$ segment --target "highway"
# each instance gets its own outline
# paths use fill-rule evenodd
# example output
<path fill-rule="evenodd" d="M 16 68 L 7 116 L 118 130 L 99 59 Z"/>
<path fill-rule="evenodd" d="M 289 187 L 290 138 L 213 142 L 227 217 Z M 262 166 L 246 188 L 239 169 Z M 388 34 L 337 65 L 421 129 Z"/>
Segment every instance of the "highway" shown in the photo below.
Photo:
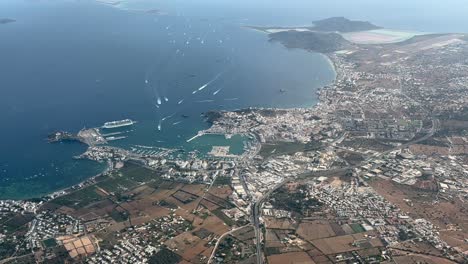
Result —
<path fill-rule="evenodd" d="M 257 201 L 252 204 L 251 215 L 252 213 L 252 222 L 254 227 L 256 239 L 256 248 L 257 264 L 264 264 L 261 242 L 261 238 L 260 219 L 259 221 L 260 213 L 260 209 L 265 200 L 268 199 L 271 194 L 279 188 L 288 182 L 295 179 L 300 179 L 312 177 L 329 176 L 341 174 L 358 167 L 372 159 L 388 154 L 393 151 L 398 150 L 423 141 L 433 136 L 435 132 L 436 132 L 440 125 L 440 121 L 435 118 L 432 122 L 432 127 L 428 134 L 420 138 L 383 152 L 376 155 L 368 158 L 360 163 L 355 165 L 337 169 L 321 171 L 309 172 L 303 173 L 291 178 L 285 179 L 270 190 Z M 344 136 L 339 139 L 343 141 Z"/>
<path fill-rule="evenodd" d="M 262 251 L 261 240 L 260 219 L 259 221 L 260 214 L 260 210 L 261 206 L 266 199 L 275 191 L 286 183 L 293 179 L 286 179 L 281 182 L 282 183 L 277 184 L 274 188 L 270 190 L 261 198 L 252 205 L 252 221 L 254 228 L 256 239 L 256 248 L 257 264 L 262 264 L 263 262 L 263 256 Z"/>

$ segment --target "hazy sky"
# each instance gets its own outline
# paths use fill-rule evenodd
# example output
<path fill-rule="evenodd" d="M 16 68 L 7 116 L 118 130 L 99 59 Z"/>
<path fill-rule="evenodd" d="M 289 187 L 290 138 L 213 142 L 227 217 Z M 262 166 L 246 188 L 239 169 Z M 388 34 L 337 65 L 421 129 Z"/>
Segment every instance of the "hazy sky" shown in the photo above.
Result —
<path fill-rule="evenodd" d="M 432 31 L 464 31 L 468 32 L 468 0 L 189 0 L 169 0 L 171 2 L 181 6 L 187 6 L 194 10 L 205 8 L 214 12 L 219 8 L 229 6 L 236 13 L 256 11 L 272 18 L 291 17 L 296 17 L 298 21 L 302 21 L 307 22 L 315 19 L 333 16 L 345 16 L 350 18 L 368 20 L 389 27 L 402 27 L 408 29 Z"/>
<path fill-rule="evenodd" d="M 255 24 L 282 25 L 292 24 L 297 25 L 309 24 L 314 20 L 335 16 L 343 16 L 353 19 L 366 20 L 388 28 L 414 30 L 430 32 L 468 32 L 468 0 L 126 0 L 135 6 L 142 6 L 149 2 L 149 6 L 173 13 L 189 16 L 208 17 L 218 17 L 224 19 L 248 18 L 250 22 Z M 60 1 L 94 1 L 92 0 L 0 0 L 0 17 L 8 17 L 15 12 L 15 7 L 25 3 L 34 4 L 60 3 Z"/>

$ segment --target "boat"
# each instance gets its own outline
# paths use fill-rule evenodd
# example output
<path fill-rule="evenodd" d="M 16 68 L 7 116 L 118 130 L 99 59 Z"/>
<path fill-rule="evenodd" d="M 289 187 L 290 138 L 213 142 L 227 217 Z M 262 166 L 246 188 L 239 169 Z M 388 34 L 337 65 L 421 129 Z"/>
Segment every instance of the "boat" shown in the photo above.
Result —
<path fill-rule="evenodd" d="M 123 139 L 128 138 L 125 136 L 120 136 L 114 137 L 116 136 L 110 136 L 112 137 L 107 137 L 106 140 L 111 141 Z"/>
<path fill-rule="evenodd" d="M 111 128 L 116 128 L 130 126 L 136 123 L 137 122 L 130 120 L 132 119 L 123 119 L 125 120 L 114 121 L 103 123 L 105 124 L 101 127 L 104 128 L 108 129 Z"/>

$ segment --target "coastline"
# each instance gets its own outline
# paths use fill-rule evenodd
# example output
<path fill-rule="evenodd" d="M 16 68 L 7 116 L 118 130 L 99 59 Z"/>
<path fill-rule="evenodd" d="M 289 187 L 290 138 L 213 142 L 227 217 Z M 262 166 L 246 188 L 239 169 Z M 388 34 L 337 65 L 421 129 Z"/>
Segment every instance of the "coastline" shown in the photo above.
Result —
<path fill-rule="evenodd" d="M 322 53 L 318 53 L 320 54 L 325 57 L 325 58 L 329 64 L 331 68 L 332 68 L 335 75 L 334 81 L 331 83 L 335 83 L 337 78 L 337 68 L 334 61 L 332 60 L 328 54 Z"/>
<path fill-rule="evenodd" d="M 95 179 L 101 176 L 103 176 L 111 172 L 115 169 L 114 164 L 112 161 L 108 160 L 107 165 L 103 171 L 80 182 L 71 186 L 62 188 L 62 189 L 55 191 L 37 198 L 47 199 L 45 200 L 51 200 L 70 193 L 75 190 L 94 184 Z"/>
<path fill-rule="evenodd" d="M 332 85 L 336 83 L 338 75 L 336 63 L 332 60 L 330 54 L 332 53 L 327 53 L 309 50 L 304 50 L 312 53 L 318 54 L 326 60 L 332 70 L 333 70 L 334 76 L 333 80 L 329 84 L 318 87 L 315 93 L 319 94 L 322 89 L 329 85 Z M 258 26 L 244 25 L 243 28 L 247 29 L 264 34 L 269 35 L 273 33 L 269 31 L 270 27 L 264 26 Z M 317 96 L 317 102 L 314 104 L 309 104 L 309 103 L 302 105 L 298 105 L 294 107 L 290 108 L 284 108 L 280 107 L 270 108 L 271 109 L 283 109 L 306 108 L 314 108 L 320 101 L 319 96 Z M 284 31 L 290 30 L 305 29 L 308 31 L 311 31 L 305 26 L 300 26 L 296 27 L 271 27 L 271 29 L 278 29 Z M 262 109 L 258 108 L 254 107 L 254 109 Z"/>
<path fill-rule="evenodd" d="M 47 201 L 67 194 L 74 190 L 79 189 L 85 186 L 89 186 L 86 184 L 93 181 L 97 178 L 106 174 L 110 172 L 114 169 L 114 164 L 111 162 L 107 162 L 107 164 L 102 171 L 94 175 L 85 178 L 77 183 L 71 185 L 67 185 L 59 189 L 52 191 L 48 191 L 34 195 L 23 197 L 25 198 L 0 198 L 0 201 L 24 201 L 36 199 L 45 200 Z M 96 161 L 88 160 L 91 162 L 95 162 Z"/>
<path fill-rule="evenodd" d="M 266 108 L 260 107 L 245 107 L 238 110 L 240 110 L 249 108 L 254 109 L 267 109 L 282 110 L 305 109 L 315 109 L 321 102 L 319 94 L 325 87 L 331 85 L 337 81 L 337 73 L 335 65 L 329 54 L 317 52 L 312 52 L 318 54 L 326 60 L 328 64 L 332 69 L 335 75 L 333 79 L 330 83 L 321 86 L 310 92 L 317 94 L 313 100 L 303 105 L 298 105 L 291 107 L 270 107 Z M 58 197 L 66 194 L 65 192 L 69 191 L 73 191 L 79 188 L 87 186 L 100 176 L 104 175 L 115 169 L 111 166 L 108 165 L 99 173 L 95 175 L 88 177 L 77 183 L 70 186 L 65 186 L 60 189 L 42 194 L 34 195 L 29 198 L 23 199 L 4 199 L 7 200 L 23 200 L 39 198 L 45 199 L 49 199 Z M 235 111 L 235 109 L 226 110 L 227 112 Z M 264 31 L 249 28 L 256 31 L 262 32 Z M 83 142 L 83 143 L 90 147 L 90 145 Z M 202 132 L 206 130 L 201 130 L 197 132 Z"/>
<path fill-rule="evenodd" d="M 280 32 L 293 30 L 296 31 L 310 31 L 308 28 L 304 27 L 283 27 L 285 28 L 279 27 L 265 27 L 247 26 L 243 26 L 241 27 L 246 28 L 254 31 L 263 33 L 268 34 L 276 33 Z"/>
<path fill-rule="evenodd" d="M 108 160 L 107 163 L 108 164 L 104 170 L 96 175 L 90 177 L 78 183 L 68 187 L 65 187 L 59 190 L 51 192 L 42 196 L 29 198 L 30 199 L 38 198 L 42 199 L 51 200 L 70 193 L 76 190 L 81 189 L 87 186 L 94 184 L 95 179 L 101 176 L 108 174 L 114 170 L 119 170 L 113 165 L 115 165 L 112 161 Z M 329 55 L 324 53 L 314 52 L 324 57 L 327 61 L 329 65 L 333 70 L 335 75 L 333 81 L 326 85 L 320 87 L 315 91 L 317 95 L 317 100 L 315 104 L 308 105 L 302 106 L 297 106 L 290 108 L 273 107 L 269 108 L 255 107 L 250 107 L 239 109 L 236 111 L 250 109 L 256 110 L 261 109 L 283 110 L 306 109 L 310 109 L 314 110 L 319 106 L 321 101 L 319 95 L 321 91 L 325 88 L 337 82 L 337 76 L 336 65 Z M 197 131 L 197 137 L 200 133 L 202 134 L 206 133 L 213 126 L 211 125 L 208 129 Z M 11 200 L 28 200 L 26 199 L 8 199 Z M 214 133 L 217 134 L 226 136 L 226 134 L 220 133 Z M 237 110 L 230 110 L 226 112 L 228 112 Z M 207 134 L 215 134 L 210 132 Z M 243 135 L 241 132 L 239 135 Z"/>
<path fill-rule="evenodd" d="M 51 145 L 62 158 L 77 161 L 54 165 L 58 176 L 48 181 L 26 179 L 4 193 L 19 199 L 0 200 L 4 221 L 0 239 L 10 244 L 12 249 L 0 258 L 32 262 L 50 261 L 127 262 L 173 259 L 177 262 L 259 262 L 290 260 L 318 262 L 325 258 L 358 262 L 389 261 L 406 261 L 435 258 L 439 262 L 461 263 L 468 258 L 458 242 L 461 235 L 468 237 L 468 231 L 462 225 L 468 214 L 464 209 L 463 193 L 468 193 L 463 173 L 466 151 L 464 130 L 453 130 L 452 123 L 462 124 L 468 115 L 468 94 L 461 93 L 468 72 L 463 55 L 468 53 L 468 35 L 423 36 L 395 45 L 329 45 L 309 32 L 283 32 L 294 35 L 280 38 L 269 32 L 266 37 L 244 31 L 256 41 L 264 44 L 251 49 L 254 53 L 274 47 L 268 54 L 269 64 L 253 64 L 251 68 L 234 76 L 235 90 L 229 85 L 212 104 L 197 105 L 197 99 L 206 99 L 203 93 L 186 99 L 186 109 L 181 110 L 176 95 L 160 96 L 174 105 L 152 118 L 141 118 L 133 112 L 124 114 L 145 124 L 122 128 L 104 129 L 87 117 L 79 117 L 95 128 L 83 128 L 76 134 L 60 131 L 49 135 L 49 142 L 79 141 L 81 146 L 71 156 L 59 144 Z M 269 82 L 255 86 L 239 81 L 255 70 L 264 73 Z M 227 106 L 213 107 L 218 102 L 229 98 L 241 99 Z M 310 253 L 310 248 L 300 246 L 301 241 L 311 242 L 319 251 Z M 327 228 L 324 238 L 309 236 L 318 229 Z M 216 95 L 221 89 L 214 85 L 204 93 Z M 44 162 L 53 161 L 53 156 L 41 151 Z M 98 164 L 94 170 L 83 169 L 89 162 Z M 286 63 L 290 53 L 300 59 Z M 440 204 L 433 210 L 428 209 L 427 204 Z M 327 244 L 336 244 L 337 249 L 328 250 Z M 293 234 L 283 242 L 281 234 Z M 448 219 L 446 215 L 452 213 L 461 216 Z M 300 248 L 291 254 L 290 249 L 298 244 Z M 268 234 L 276 235 L 278 239 L 268 240 Z M 108 113 L 103 111 L 102 119 L 108 120 Z M 79 131 L 77 127 L 65 127 L 71 131 Z M 270 64 L 282 65 L 278 68 L 270 68 Z M 21 156 L 17 160 L 29 166 Z M 256 102 L 265 97 L 266 104 Z M 85 252 L 77 255 L 79 247 Z"/>

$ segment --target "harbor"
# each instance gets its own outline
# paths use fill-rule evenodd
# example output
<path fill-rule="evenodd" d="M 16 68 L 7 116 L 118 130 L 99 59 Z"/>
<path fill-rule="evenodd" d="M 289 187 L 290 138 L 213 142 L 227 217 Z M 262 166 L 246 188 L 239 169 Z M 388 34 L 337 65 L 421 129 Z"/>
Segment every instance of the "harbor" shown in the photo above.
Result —
<path fill-rule="evenodd" d="M 48 142 L 53 143 L 67 141 L 75 141 L 80 142 L 89 146 L 104 144 L 108 142 L 104 136 L 100 133 L 99 129 L 95 128 L 85 129 L 80 130 L 76 135 L 72 133 L 63 131 L 59 131 L 52 133 L 48 136 Z"/>
<path fill-rule="evenodd" d="M 128 128 L 137 122 L 129 119 L 123 119 L 125 120 L 106 122 L 102 127 L 81 129 L 77 134 L 62 131 L 53 133 L 48 138 L 50 143 L 66 141 L 73 141 L 80 142 L 88 146 L 87 150 L 83 153 L 74 157 L 76 159 L 84 159 L 102 162 L 108 160 L 118 161 L 131 160 L 143 164 L 147 164 L 149 159 L 157 159 L 161 158 L 174 159 L 189 157 L 195 158 L 236 159 L 253 149 L 258 147 L 254 141 L 254 137 L 248 134 L 244 135 L 228 133 L 222 133 L 222 131 L 213 131 L 201 130 L 194 136 L 186 140 L 186 145 L 175 148 L 169 147 L 163 147 L 164 141 L 159 140 L 154 144 L 133 144 L 127 139 L 135 135 L 141 128 L 137 127 Z"/>
<path fill-rule="evenodd" d="M 103 134 L 101 130 L 103 129 L 108 130 L 131 126 L 137 122 L 130 119 L 125 119 L 123 120 L 105 122 L 101 128 L 90 128 L 88 129 L 84 128 L 77 133 L 76 135 L 72 133 L 64 131 L 59 131 L 49 134 L 48 138 L 48 142 L 51 143 L 66 141 L 77 141 L 85 144 L 91 146 L 106 144 L 110 141 L 120 140 L 128 137 L 123 134 L 133 131 L 131 130 L 110 132 Z"/>

